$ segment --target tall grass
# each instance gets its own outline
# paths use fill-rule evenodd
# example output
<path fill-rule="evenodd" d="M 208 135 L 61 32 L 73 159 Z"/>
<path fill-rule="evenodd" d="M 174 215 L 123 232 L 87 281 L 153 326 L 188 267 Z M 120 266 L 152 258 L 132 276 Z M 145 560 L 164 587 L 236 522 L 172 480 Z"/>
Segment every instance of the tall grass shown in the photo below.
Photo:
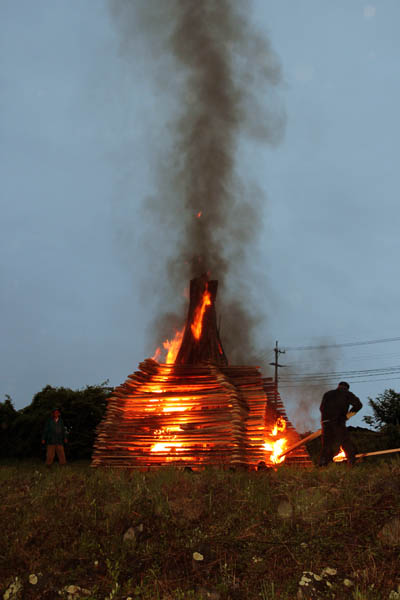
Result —
<path fill-rule="evenodd" d="M 336 569 L 340 580 L 347 578 L 353 583 L 346 597 L 362 599 L 387 598 L 399 583 L 400 543 L 384 541 L 379 534 L 385 524 L 400 513 L 400 460 L 394 458 L 386 462 L 360 465 L 350 470 L 343 464 L 323 469 L 302 470 L 283 466 L 276 471 L 234 472 L 210 469 L 195 474 L 170 467 L 151 472 L 93 469 L 86 465 L 53 466 L 50 470 L 36 462 L 0 466 L 0 590 L 3 595 L 17 576 L 24 587 L 19 597 L 29 600 L 54 600 L 67 585 L 75 585 L 87 590 L 87 598 L 178 599 L 295 599 L 302 573 L 308 571 L 318 574 L 326 567 Z M 29 575 L 37 575 L 38 583 L 28 583 Z"/>

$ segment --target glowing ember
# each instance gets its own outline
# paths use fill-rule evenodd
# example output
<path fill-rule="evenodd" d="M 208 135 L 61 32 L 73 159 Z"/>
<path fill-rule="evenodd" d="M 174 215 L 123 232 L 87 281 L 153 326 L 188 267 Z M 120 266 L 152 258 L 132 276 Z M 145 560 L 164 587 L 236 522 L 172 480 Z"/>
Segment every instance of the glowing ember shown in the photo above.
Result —
<path fill-rule="evenodd" d="M 269 460 L 272 464 L 279 464 L 285 460 L 286 456 L 280 456 L 287 446 L 288 442 L 287 438 L 283 437 L 277 439 L 273 439 L 280 433 L 284 432 L 286 429 L 286 421 L 281 417 L 279 416 L 272 429 L 270 438 L 264 442 L 263 447 L 265 451 L 270 453 Z"/>
<path fill-rule="evenodd" d="M 168 427 L 163 427 L 154 431 L 154 435 L 159 441 L 152 445 L 150 449 L 151 452 L 164 452 L 168 453 L 176 451 L 184 445 L 180 442 L 176 442 L 176 435 L 172 434 L 181 430 L 180 426 L 170 426 Z"/>
<path fill-rule="evenodd" d="M 170 442 L 159 442 L 155 444 L 151 447 L 151 452 L 169 452 L 173 450 L 175 450 L 183 445 L 182 443 L 172 441 Z"/>
<path fill-rule="evenodd" d="M 197 397 L 182 396 L 174 398 L 169 398 L 165 402 L 165 404 L 162 409 L 162 412 L 182 412 L 194 407 L 196 404 Z"/>
<path fill-rule="evenodd" d="M 346 460 L 346 455 L 342 447 L 340 447 L 340 451 L 337 455 L 333 457 L 333 461 L 337 462 L 341 462 L 345 460 Z"/>
<path fill-rule="evenodd" d="M 191 329 L 194 336 L 196 340 L 199 340 L 201 336 L 202 330 L 203 319 L 206 308 L 211 305 L 211 295 L 208 289 L 208 283 L 206 286 L 202 299 L 201 304 L 196 308 L 194 316 L 194 321 L 191 325 Z"/>

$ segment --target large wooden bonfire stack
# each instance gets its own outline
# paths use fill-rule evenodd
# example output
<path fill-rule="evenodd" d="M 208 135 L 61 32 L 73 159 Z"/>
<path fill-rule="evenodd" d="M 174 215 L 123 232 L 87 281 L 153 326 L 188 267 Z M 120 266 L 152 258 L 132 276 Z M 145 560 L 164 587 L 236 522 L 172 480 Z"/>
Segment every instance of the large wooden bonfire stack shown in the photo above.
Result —
<path fill-rule="evenodd" d="M 161 364 L 150 358 L 139 364 L 140 370 L 128 376 L 126 382 L 116 388 L 109 400 L 105 417 L 98 427 L 91 466 L 108 466 L 128 468 L 147 468 L 165 465 L 177 465 L 198 468 L 208 465 L 253 467 L 265 461 L 266 465 L 275 463 L 274 444 L 284 438 L 289 445 L 299 440 L 299 436 L 288 421 L 281 401 L 271 379 L 263 379 L 258 368 L 249 366 L 229 366 L 219 337 L 215 308 L 217 283 L 204 276 L 191 281 L 189 310 L 181 345 L 173 363 Z M 301 445 L 286 461 L 304 465 L 311 464 L 307 451 Z"/>

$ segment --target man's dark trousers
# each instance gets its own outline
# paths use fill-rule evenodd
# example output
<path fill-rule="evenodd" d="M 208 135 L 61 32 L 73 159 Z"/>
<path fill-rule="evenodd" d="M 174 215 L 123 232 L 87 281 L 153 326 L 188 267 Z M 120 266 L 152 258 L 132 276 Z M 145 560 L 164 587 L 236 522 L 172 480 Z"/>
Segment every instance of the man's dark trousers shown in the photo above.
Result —
<path fill-rule="evenodd" d="M 354 464 L 355 460 L 356 450 L 354 445 L 351 440 L 345 423 L 333 420 L 322 422 L 322 446 L 319 466 L 325 466 L 331 462 L 339 446 L 342 447 L 346 455 L 347 460 L 350 464 Z"/>

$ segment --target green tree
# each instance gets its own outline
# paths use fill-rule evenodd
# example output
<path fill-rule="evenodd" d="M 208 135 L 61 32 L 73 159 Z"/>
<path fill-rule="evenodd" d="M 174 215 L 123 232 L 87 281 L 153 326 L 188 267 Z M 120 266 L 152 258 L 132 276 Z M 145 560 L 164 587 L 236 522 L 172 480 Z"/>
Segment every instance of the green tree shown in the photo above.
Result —
<path fill-rule="evenodd" d="M 41 443 L 42 433 L 46 421 L 51 415 L 51 411 L 55 408 L 59 408 L 68 433 L 68 444 L 66 450 L 69 459 L 75 459 L 90 458 L 95 437 L 95 431 L 105 412 L 108 398 L 112 390 L 106 381 L 99 385 L 91 386 L 78 390 L 73 390 L 69 388 L 47 386 L 35 395 L 30 405 L 18 411 L 11 427 L 11 436 L 14 441 L 12 455 L 19 458 L 39 457 L 43 451 Z"/>
<path fill-rule="evenodd" d="M 383 393 L 378 395 L 376 399 L 369 398 L 369 406 L 372 408 L 373 416 L 365 416 L 363 420 L 369 425 L 380 431 L 386 435 L 390 444 L 400 444 L 400 394 L 392 389 L 386 389 Z"/>
<path fill-rule="evenodd" d="M 377 396 L 376 401 L 369 397 L 369 406 L 372 408 L 373 416 L 365 416 L 363 420 L 368 424 L 379 430 L 386 425 L 391 425 L 400 426 L 400 394 L 391 389 L 387 389 L 381 394 Z"/>
<path fill-rule="evenodd" d="M 13 422 L 18 414 L 13 405 L 12 398 L 6 394 L 4 402 L 0 402 L 0 456 L 4 457 L 8 457 L 12 451 L 12 446 L 10 433 L 10 429 Z"/>

